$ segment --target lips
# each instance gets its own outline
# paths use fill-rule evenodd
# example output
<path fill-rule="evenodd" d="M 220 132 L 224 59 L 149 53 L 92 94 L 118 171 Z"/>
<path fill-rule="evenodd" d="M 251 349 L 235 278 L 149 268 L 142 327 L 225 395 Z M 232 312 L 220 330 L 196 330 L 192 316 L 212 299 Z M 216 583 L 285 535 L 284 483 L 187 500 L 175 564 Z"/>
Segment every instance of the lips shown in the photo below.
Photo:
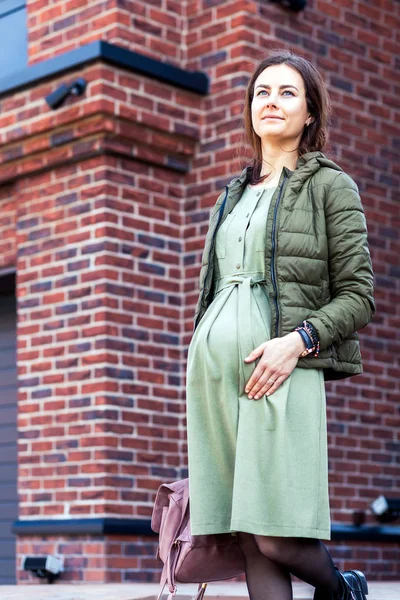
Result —
<path fill-rule="evenodd" d="M 272 119 L 283 120 L 283 119 L 277 116 L 273 115 L 266 115 L 266 116 L 261 119 L 263 120 L 268 119 Z"/>

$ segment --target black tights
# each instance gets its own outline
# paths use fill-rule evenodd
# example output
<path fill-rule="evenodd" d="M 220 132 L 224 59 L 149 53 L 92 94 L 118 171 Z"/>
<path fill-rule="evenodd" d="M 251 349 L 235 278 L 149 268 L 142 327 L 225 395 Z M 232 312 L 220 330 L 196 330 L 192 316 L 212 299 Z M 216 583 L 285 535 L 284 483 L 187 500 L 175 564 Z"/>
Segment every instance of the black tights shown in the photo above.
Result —
<path fill-rule="evenodd" d="M 291 573 L 300 579 L 316 587 L 320 587 L 339 597 L 341 586 L 339 577 L 326 547 L 320 540 L 311 538 L 261 536 L 242 532 L 238 532 L 239 541 L 245 557 L 246 581 L 251 600 L 293 600 Z"/>

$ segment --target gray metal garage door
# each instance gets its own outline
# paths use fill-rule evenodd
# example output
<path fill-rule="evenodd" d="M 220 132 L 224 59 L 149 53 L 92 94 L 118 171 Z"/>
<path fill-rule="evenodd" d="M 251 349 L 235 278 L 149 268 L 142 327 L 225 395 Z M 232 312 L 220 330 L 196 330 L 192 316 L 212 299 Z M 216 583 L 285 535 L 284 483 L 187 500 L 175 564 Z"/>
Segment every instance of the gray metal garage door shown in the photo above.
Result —
<path fill-rule="evenodd" d="M 17 492 L 17 455 L 16 440 L 17 428 L 16 424 L 17 402 L 16 347 L 16 307 L 14 287 L 15 281 L 14 275 L 0 276 L 0 584 L 15 584 L 15 537 L 11 532 L 11 525 L 18 517 Z"/>

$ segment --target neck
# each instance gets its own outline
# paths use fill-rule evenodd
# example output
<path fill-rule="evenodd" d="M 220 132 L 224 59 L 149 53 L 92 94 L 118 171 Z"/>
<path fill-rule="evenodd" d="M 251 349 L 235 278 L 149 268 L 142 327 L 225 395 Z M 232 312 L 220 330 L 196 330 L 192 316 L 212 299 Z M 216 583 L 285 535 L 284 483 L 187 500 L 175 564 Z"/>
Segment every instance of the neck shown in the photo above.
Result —
<path fill-rule="evenodd" d="M 271 173 L 270 177 L 267 179 L 272 179 L 279 178 L 280 175 L 284 166 L 291 170 L 295 170 L 298 158 L 298 150 L 289 152 L 264 140 L 262 143 L 262 153 L 263 163 L 260 175 Z"/>

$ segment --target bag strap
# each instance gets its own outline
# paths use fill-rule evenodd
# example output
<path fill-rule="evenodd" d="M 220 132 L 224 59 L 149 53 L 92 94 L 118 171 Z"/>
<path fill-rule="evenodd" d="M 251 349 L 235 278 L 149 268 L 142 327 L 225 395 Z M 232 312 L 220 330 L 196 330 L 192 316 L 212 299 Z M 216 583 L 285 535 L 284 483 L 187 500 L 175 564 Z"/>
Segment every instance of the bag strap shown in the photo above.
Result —
<path fill-rule="evenodd" d="M 162 571 L 160 584 L 162 587 L 157 600 L 160 600 L 164 588 L 167 582 L 171 598 L 176 594 L 176 586 L 175 582 L 174 571 L 176 560 L 172 560 L 171 554 L 175 554 L 174 559 L 176 558 L 176 554 L 174 551 L 174 544 L 172 544 L 170 548 Z M 187 509 L 189 496 L 188 493 L 188 487 L 186 484 L 183 491 L 181 514 L 181 518 L 174 535 L 174 542 L 183 522 Z"/>
<path fill-rule="evenodd" d="M 157 599 L 160 600 L 165 586 L 168 582 L 169 593 L 168 600 L 172 600 L 176 594 L 177 588 L 175 581 L 175 570 L 177 558 L 177 552 L 174 552 L 174 544 L 172 544 L 169 550 L 168 555 L 163 567 L 160 584 L 162 586 Z M 174 535 L 175 540 L 184 520 L 189 503 L 189 486 L 188 484 L 184 486 L 182 501 L 181 518 Z M 200 583 L 198 587 L 198 591 L 193 600 L 202 600 L 206 587 L 207 583 Z"/>
<path fill-rule="evenodd" d="M 205 594 L 206 586 L 207 588 L 207 583 L 199 583 L 197 592 L 195 596 L 194 596 L 192 600 L 202 600 Z M 162 587 L 157 598 L 157 600 L 161 600 L 161 598 L 166 582 L 166 577 L 162 582 Z M 177 589 L 175 588 L 168 596 L 168 600 L 172 600 L 173 598 L 176 594 Z"/>
<path fill-rule="evenodd" d="M 200 583 L 198 587 L 198 589 L 197 593 L 194 597 L 193 600 L 202 600 L 205 594 L 206 586 L 207 588 L 207 583 Z"/>
<path fill-rule="evenodd" d="M 172 586 L 168 583 L 167 568 L 167 560 L 165 564 L 162 571 L 160 583 L 161 587 L 157 600 L 161 600 L 161 597 L 166 584 L 168 584 L 169 593 L 168 596 L 168 600 L 172 600 L 175 595 L 176 595 L 177 589 L 176 585 Z"/>
<path fill-rule="evenodd" d="M 184 486 L 182 508 L 181 523 L 180 521 L 179 528 L 180 528 L 184 519 L 189 503 L 189 484 L 188 484 Z"/>

